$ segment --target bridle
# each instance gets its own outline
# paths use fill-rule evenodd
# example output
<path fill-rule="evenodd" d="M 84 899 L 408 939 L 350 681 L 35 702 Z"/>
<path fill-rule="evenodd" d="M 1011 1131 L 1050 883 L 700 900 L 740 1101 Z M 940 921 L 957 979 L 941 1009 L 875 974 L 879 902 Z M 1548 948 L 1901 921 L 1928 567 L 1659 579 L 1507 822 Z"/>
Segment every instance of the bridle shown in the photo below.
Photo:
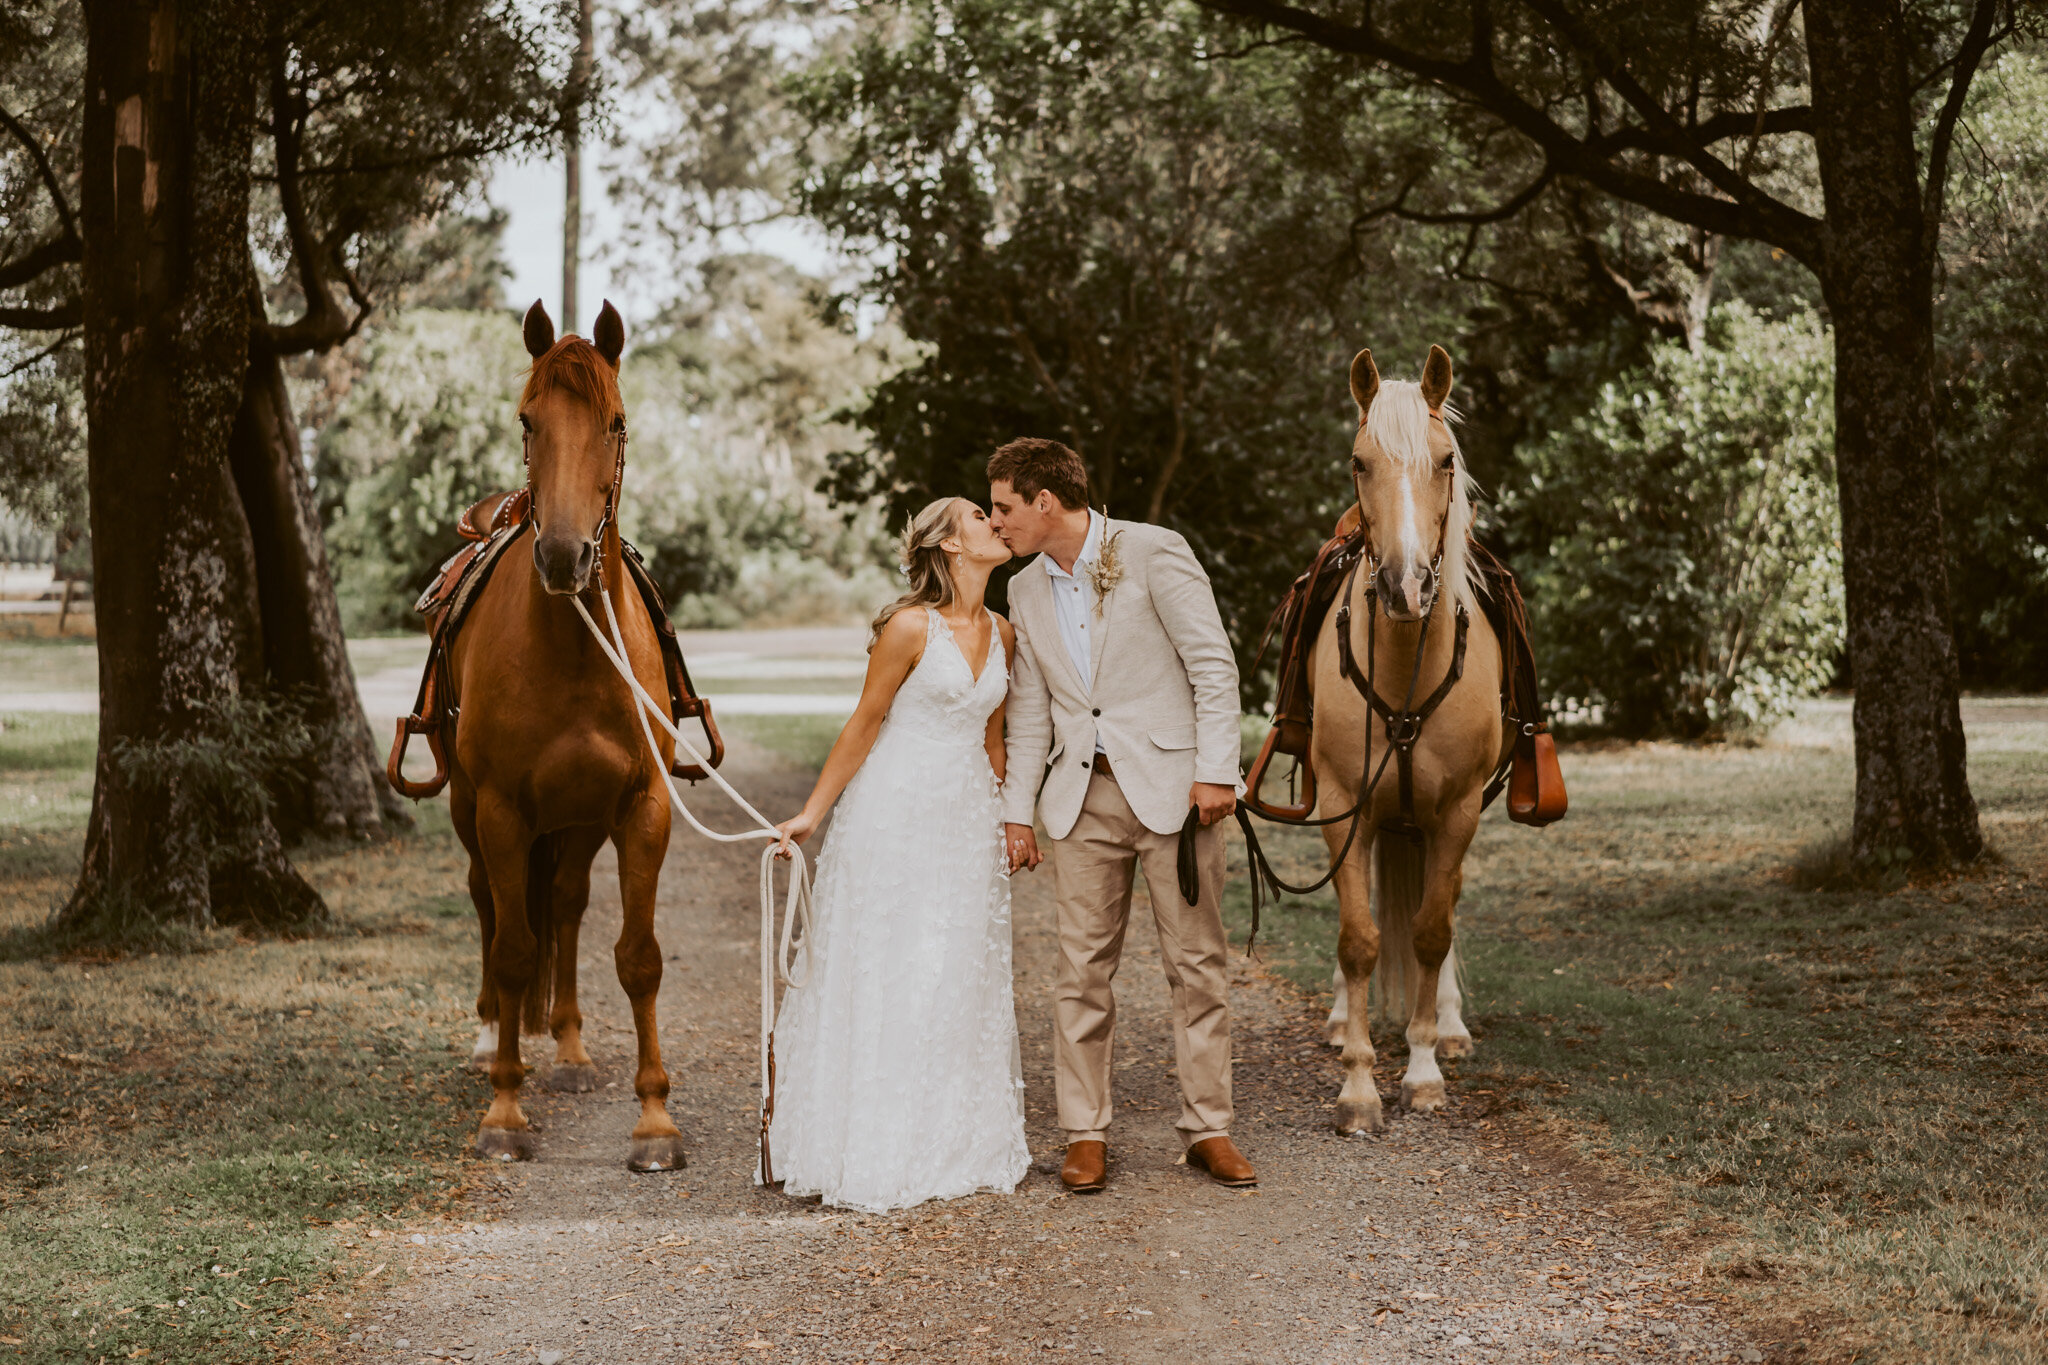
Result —
<path fill-rule="evenodd" d="M 607 490 L 603 512 L 591 533 L 595 556 L 592 572 L 594 577 L 601 577 L 603 567 L 604 535 L 615 523 L 618 498 L 622 484 L 625 455 L 629 437 L 626 417 L 622 411 L 613 417 L 606 439 L 615 446 L 613 474 Z M 527 519 L 534 529 L 536 549 L 539 543 L 540 526 L 538 496 L 532 482 L 530 451 L 533 432 L 530 427 L 522 429 L 522 463 L 526 473 Z"/>

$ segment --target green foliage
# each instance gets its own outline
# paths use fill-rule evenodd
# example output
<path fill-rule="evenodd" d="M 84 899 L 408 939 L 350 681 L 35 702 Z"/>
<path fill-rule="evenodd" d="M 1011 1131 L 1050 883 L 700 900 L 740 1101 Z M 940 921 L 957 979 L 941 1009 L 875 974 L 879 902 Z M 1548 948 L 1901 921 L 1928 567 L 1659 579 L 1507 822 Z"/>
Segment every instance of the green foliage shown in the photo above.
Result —
<path fill-rule="evenodd" d="M 1777 322 L 1732 303 L 1717 310 L 1709 343 L 1698 355 L 1673 342 L 1655 348 L 1647 365 L 1605 385 L 1591 410 L 1525 454 L 1526 484 L 1503 500 L 1510 518 L 1526 512 L 1559 530 L 1525 582 L 1544 674 L 1560 718 L 1626 735 L 1714 736 L 1774 719 L 1831 678 L 1843 643 L 1839 526 L 1832 472 L 1833 392 L 1830 336 L 1811 314 Z"/>
<path fill-rule="evenodd" d="M 2048 406 L 2048 116 L 2048 52 L 2036 48 L 2006 54 L 1980 78 L 1950 200 L 1944 279 L 1937 297 L 1943 434 L 1942 494 L 1950 592 L 1961 672 L 1966 686 L 2048 689 L 2048 638 L 2038 626 L 2048 618 L 2048 432 L 2040 418 Z"/>
<path fill-rule="evenodd" d="M 632 430 L 621 515 L 622 531 L 644 552 L 680 626 L 862 619 L 889 591 L 878 511 L 836 512 L 814 487 L 824 472 L 824 452 L 853 434 L 827 419 L 886 363 L 885 348 L 823 323 L 810 284 L 784 264 L 750 257 L 716 259 L 704 267 L 705 288 L 671 308 L 625 362 L 620 376 Z M 511 315 L 415 310 L 378 330 L 364 347 L 364 367 L 317 440 L 315 469 L 345 623 L 352 632 L 417 628 L 412 605 L 441 563 L 462 544 L 452 527 L 458 512 L 483 495 L 523 483 L 515 404 L 527 358 Z"/>
<path fill-rule="evenodd" d="M 889 366 L 890 334 L 865 340 L 822 317 L 816 284 L 772 257 L 714 257 L 699 268 L 703 286 L 666 310 L 621 375 L 634 433 L 622 527 L 644 552 L 679 625 L 703 627 L 826 621 L 863 621 L 893 592 L 881 509 L 870 504 L 835 510 L 816 487 L 826 472 L 826 453 L 858 436 L 831 418 Z"/>
<path fill-rule="evenodd" d="M 456 516 L 476 499 L 523 482 L 515 401 L 527 358 L 515 319 L 501 313 L 416 310 L 402 314 L 372 335 L 364 350 L 363 368 L 316 441 L 314 469 L 345 628 L 354 633 L 418 628 L 412 605 L 440 565 L 463 544 L 453 529 Z"/>
<path fill-rule="evenodd" d="M 1347 501 L 1343 471 L 1352 425 L 1343 373 L 1354 349 L 1370 342 L 1389 374 L 1411 374 L 1428 343 L 1453 331 L 1446 284 L 1357 217 L 1361 204 L 1398 188 L 1425 128 L 1442 128 L 1428 103 L 1379 99 L 1366 83 L 1282 47 L 1222 60 L 1216 23 L 1193 6 L 1167 1 L 1130 5 L 911 2 L 879 10 L 846 46 L 805 73 L 798 103 L 815 125 L 803 186 L 808 213 L 878 263 L 858 294 L 888 309 L 920 351 L 912 362 L 876 386 L 856 418 L 870 444 L 835 456 L 831 490 L 847 502 L 882 496 L 899 517 L 936 494 L 987 495 L 982 466 L 993 447 L 1021 433 L 1058 438 L 1077 448 L 1090 470 L 1092 497 L 1115 514 L 1163 523 L 1186 534 L 1209 570 L 1232 633 L 1247 655 L 1279 591 Z"/>
<path fill-rule="evenodd" d="M 289 695 L 242 695 L 217 697 L 194 726 L 182 730 L 178 738 L 149 741 L 123 736 L 110 742 L 107 759 L 125 790 L 175 801 L 173 808 L 192 826 L 186 833 L 210 846 L 225 843 L 228 832 L 267 823 L 278 796 L 296 779 L 296 767 L 316 746 L 301 705 Z"/>

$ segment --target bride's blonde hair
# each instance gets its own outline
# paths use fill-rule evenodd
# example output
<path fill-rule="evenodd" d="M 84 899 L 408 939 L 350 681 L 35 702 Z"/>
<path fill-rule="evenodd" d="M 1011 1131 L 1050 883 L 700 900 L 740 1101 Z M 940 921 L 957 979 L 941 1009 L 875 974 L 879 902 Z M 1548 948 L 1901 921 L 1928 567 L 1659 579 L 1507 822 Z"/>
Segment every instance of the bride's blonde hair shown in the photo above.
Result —
<path fill-rule="evenodd" d="M 870 653 L 888 620 L 908 607 L 944 608 L 955 601 L 957 594 L 948 554 L 941 547 L 943 541 L 957 533 L 960 498 L 948 497 L 934 500 L 912 517 L 903 532 L 899 553 L 901 565 L 909 586 L 907 591 L 882 609 L 871 624 Z"/>

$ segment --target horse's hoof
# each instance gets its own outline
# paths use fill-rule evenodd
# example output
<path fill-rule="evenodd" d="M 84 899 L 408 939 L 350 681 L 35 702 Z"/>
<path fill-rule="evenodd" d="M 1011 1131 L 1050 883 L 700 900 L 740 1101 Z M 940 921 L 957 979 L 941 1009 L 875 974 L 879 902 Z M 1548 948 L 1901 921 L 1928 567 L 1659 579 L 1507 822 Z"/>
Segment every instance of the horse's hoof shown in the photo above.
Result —
<path fill-rule="evenodd" d="M 1435 1051 L 1439 1059 L 1463 1058 L 1471 1056 L 1475 1050 L 1475 1043 L 1469 1035 L 1439 1037 Z"/>
<path fill-rule="evenodd" d="M 1404 1108 L 1416 1113 L 1434 1113 L 1444 1106 L 1446 1097 L 1443 1081 L 1431 1081 L 1415 1084 L 1404 1080 L 1402 1087 L 1402 1102 Z"/>
<path fill-rule="evenodd" d="M 532 1130 L 484 1127 L 479 1130 L 476 1141 L 476 1153 L 479 1158 L 507 1162 L 531 1159 L 535 1154 L 536 1144 Z"/>
<path fill-rule="evenodd" d="M 1380 1101 L 1376 1097 L 1369 1101 L 1339 1101 L 1336 1106 L 1335 1129 L 1341 1136 L 1352 1136 L 1361 1133 L 1384 1133 L 1386 1126 Z"/>
<path fill-rule="evenodd" d="M 480 1074 L 488 1074 L 495 1058 L 495 1053 L 473 1053 L 469 1061 L 469 1071 Z"/>
<path fill-rule="evenodd" d="M 639 1173 L 653 1173 L 682 1170 L 687 1164 L 681 1134 L 668 1134 L 633 1139 L 627 1164 L 629 1170 Z"/>
<path fill-rule="evenodd" d="M 1328 1024 L 1326 1031 L 1327 1042 L 1330 1047 L 1340 1049 L 1344 1046 L 1347 1027 L 1346 1023 L 1342 1021 L 1334 1021 Z"/>
<path fill-rule="evenodd" d="M 547 1087 L 550 1091 L 560 1093 L 587 1093 L 597 1089 L 597 1075 L 594 1065 L 589 1063 L 578 1063 L 564 1064 L 558 1063 L 551 1068 L 547 1081 Z"/>

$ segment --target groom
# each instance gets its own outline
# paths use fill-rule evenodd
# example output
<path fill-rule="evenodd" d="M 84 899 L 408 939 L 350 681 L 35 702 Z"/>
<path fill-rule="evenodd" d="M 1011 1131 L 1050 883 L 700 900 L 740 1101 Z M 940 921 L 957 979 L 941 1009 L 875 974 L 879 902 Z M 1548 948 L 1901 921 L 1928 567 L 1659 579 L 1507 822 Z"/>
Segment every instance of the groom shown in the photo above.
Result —
<path fill-rule="evenodd" d="M 1115 1013 L 1112 985 L 1127 928 L 1135 862 L 1143 861 L 1173 1004 L 1177 1069 L 1184 1100 L 1179 1123 L 1189 1163 L 1226 1186 L 1252 1186 L 1257 1177 L 1227 1134 L 1232 1115 L 1226 937 L 1218 904 L 1225 871 L 1222 821 L 1234 811 L 1239 770 L 1239 676 L 1206 575 L 1181 535 L 1149 524 L 1110 520 L 1088 508 L 1087 474 L 1077 453 L 1055 441 L 1025 437 L 999 448 L 988 462 L 993 527 L 1016 555 L 1040 554 L 1011 578 L 1008 595 L 1017 644 L 1007 705 L 1009 780 L 1004 784 L 1005 830 L 1012 870 L 1041 862 L 1032 824 L 1038 804 L 1053 842 L 1060 964 L 1055 996 L 1057 1112 L 1068 1142 L 1061 1178 L 1077 1194 L 1105 1187 Z M 1176 863 L 1179 835 L 1193 808 L 1201 901 L 1188 905 L 1180 894 Z"/>

